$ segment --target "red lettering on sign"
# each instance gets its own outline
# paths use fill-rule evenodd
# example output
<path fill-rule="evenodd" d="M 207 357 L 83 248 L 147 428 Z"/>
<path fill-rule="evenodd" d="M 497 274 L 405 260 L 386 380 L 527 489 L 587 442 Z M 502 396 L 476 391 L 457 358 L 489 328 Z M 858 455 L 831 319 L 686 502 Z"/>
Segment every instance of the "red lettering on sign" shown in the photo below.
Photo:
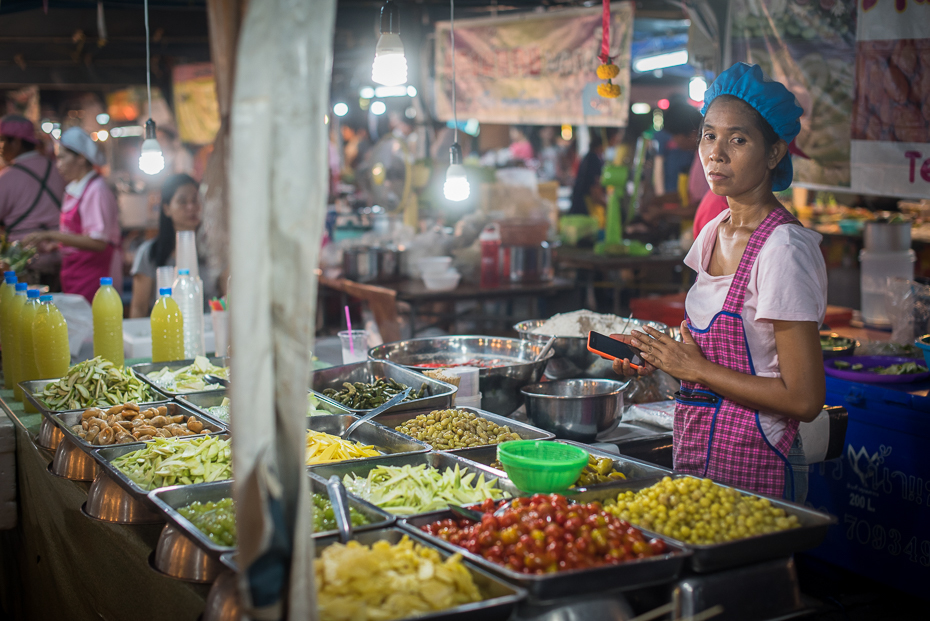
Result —
<path fill-rule="evenodd" d="M 929 158 L 923 162 L 920 173 L 924 181 L 930 183 L 930 158 Z"/>
<path fill-rule="evenodd" d="M 915 179 L 915 173 L 916 163 L 917 159 L 921 157 L 922 153 L 915 151 L 909 151 L 904 154 L 906 158 L 910 159 L 909 180 L 910 183 L 914 183 Z"/>

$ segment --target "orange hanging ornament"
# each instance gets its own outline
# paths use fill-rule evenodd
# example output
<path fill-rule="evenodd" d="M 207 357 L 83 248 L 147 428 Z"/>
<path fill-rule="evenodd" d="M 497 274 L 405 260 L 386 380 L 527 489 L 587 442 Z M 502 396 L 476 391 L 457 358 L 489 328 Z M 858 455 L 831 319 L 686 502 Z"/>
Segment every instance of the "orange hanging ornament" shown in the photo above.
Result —
<path fill-rule="evenodd" d="M 603 0 L 602 27 L 602 34 L 601 51 L 598 57 L 601 64 L 597 67 L 596 72 L 599 79 L 606 80 L 605 84 L 599 84 L 597 88 L 598 94 L 604 98 L 614 99 L 619 97 L 621 92 L 620 85 L 612 83 L 612 79 L 617 77 L 620 72 L 619 67 L 613 63 L 609 53 L 610 0 Z"/>

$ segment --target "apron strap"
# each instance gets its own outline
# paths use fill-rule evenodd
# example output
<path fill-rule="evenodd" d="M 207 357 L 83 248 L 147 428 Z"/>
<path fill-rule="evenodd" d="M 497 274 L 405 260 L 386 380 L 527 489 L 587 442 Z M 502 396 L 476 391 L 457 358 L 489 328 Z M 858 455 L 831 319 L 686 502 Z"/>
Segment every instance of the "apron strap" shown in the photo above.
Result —
<path fill-rule="evenodd" d="M 769 214 L 752 234 L 744 252 L 730 287 L 722 310 L 737 315 L 741 315 L 744 303 L 746 290 L 754 263 L 759 253 L 775 228 L 783 224 L 799 224 L 796 218 L 781 205 Z"/>
<path fill-rule="evenodd" d="M 35 179 L 39 184 L 39 190 L 29 208 L 18 217 L 13 223 L 6 227 L 8 233 L 12 232 L 15 228 L 18 225 L 32 213 L 45 192 L 49 194 L 59 211 L 61 207 L 61 202 L 47 186 L 47 181 L 50 175 L 52 164 L 49 160 L 44 177 L 40 179 L 37 175 L 27 168 L 18 164 L 13 164 L 12 167 L 24 172 Z"/>

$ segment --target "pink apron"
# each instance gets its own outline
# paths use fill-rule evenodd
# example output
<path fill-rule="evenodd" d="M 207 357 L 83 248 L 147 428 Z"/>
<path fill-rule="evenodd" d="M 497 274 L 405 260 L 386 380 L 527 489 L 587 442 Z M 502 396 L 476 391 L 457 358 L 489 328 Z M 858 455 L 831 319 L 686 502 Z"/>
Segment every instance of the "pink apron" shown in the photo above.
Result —
<path fill-rule="evenodd" d="M 110 272 L 113 254 L 117 248 L 109 242 L 107 247 L 104 251 L 98 252 L 74 249 L 62 254 L 61 281 L 63 293 L 73 293 L 82 295 L 91 302 L 99 286 L 100 277 L 111 276 Z M 95 175 L 85 186 L 84 190 L 71 209 L 63 209 L 60 218 L 60 230 L 77 235 L 83 235 L 82 223 L 80 213 L 80 207 L 89 186 L 99 178 Z"/>
<path fill-rule="evenodd" d="M 791 419 L 777 445 L 772 445 L 763 433 L 758 412 L 737 404 L 716 394 L 705 386 L 690 382 L 682 382 L 675 409 L 673 458 L 675 471 L 709 478 L 715 481 L 774 497 L 784 497 L 786 470 L 791 474 L 791 467 L 786 457 L 797 433 L 799 421 Z M 767 216 L 750 238 L 728 292 L 723 308 L 704 329 L 695 328 L 688 318 L 688 325 L 695 340 L 708 360 L 746 374 L 755 374 L 741 315 L 751 270 L 758 254 L 773 231 L 778 225 L 798 222 L 788 211 L 780 207 Z M 789 476 L 792 482 L 789 498 L 794 498 L 793 478 Z"/>

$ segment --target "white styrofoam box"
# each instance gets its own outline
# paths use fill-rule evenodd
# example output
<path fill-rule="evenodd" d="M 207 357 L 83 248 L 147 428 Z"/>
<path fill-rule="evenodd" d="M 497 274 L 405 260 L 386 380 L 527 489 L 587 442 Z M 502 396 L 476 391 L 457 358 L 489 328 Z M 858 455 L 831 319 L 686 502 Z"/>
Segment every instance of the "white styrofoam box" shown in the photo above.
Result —
<path fill-rule="evenodd" d="M 125 358 L 150 358 L 152 350 L 151 325 L 148 317 L 123 320 L 123 332 L 124 354 Z M 204 331 L 205 349 L 208 356 L 212 356 L 215 348 L 215 339 L 210 312 L 204 315 Z"/>

